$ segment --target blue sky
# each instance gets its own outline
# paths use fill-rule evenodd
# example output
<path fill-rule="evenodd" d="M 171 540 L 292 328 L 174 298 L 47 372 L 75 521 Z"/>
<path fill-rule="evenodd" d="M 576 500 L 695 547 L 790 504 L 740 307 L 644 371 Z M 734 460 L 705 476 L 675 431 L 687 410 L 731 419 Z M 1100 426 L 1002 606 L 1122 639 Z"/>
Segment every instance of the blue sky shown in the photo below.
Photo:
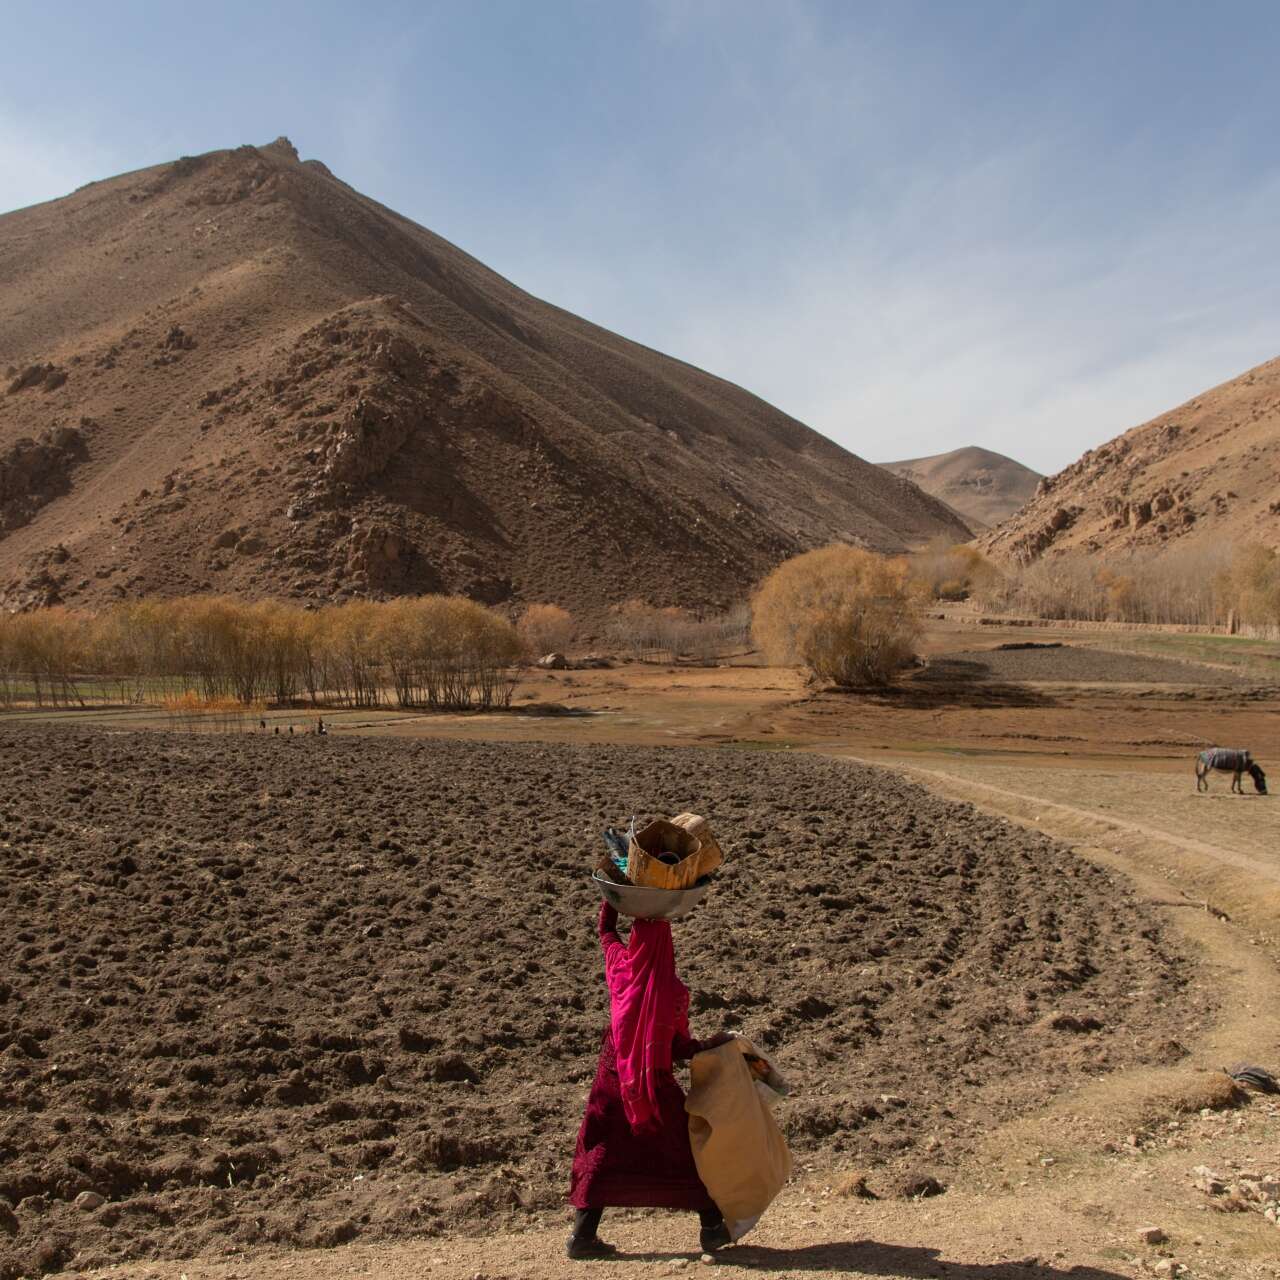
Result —
<path fill-rule="evenodd" d="M 452 240 L 528 290 L 631 337 L 741 383 L 863 456 L 880 461 L 978 443 L 1053 471 L 1104 439 L 1280 352 L 1279 5 L 1274 3 L 837 0 L 457 0 L 411 3 L 32 4 L 8 0 L 2 11 L 13 51 L 0 82 L 0 210 L 52 198 L 95 178 L 200 151 L 287 136 L 353 185 Z"/>

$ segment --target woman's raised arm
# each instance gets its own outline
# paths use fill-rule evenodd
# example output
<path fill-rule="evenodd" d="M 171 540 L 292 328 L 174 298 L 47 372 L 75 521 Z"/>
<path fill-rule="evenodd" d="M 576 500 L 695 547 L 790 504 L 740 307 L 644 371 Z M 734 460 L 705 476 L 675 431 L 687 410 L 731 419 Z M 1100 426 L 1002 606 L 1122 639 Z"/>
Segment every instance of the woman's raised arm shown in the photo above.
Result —
<path fill-rule="evenodd" d="M 598 932 L 602 948 L 607 961 L 612 947 L 625 949 L 625 945 L 617 933 L 618 912 L 606 901 L 602 900 L 598 920 Z"/>

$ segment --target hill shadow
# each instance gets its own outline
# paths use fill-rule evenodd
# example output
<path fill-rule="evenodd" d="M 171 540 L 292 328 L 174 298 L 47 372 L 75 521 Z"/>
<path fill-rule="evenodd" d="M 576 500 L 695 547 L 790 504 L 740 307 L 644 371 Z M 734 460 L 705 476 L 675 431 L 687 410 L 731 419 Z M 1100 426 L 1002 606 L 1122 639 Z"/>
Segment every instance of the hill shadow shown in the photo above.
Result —
<path fill-rule="evenodd" d="M 757 1245 L 738 1245 L 716 1253 L 716 1266 L 752 1272 L 779 1272 L 790 1271 L 887 1277 L 893 1280 L 1092 1280 L 1127 1280 L 1124 1274 L 1091 1266 L 1057 1267 L 1030 1256 L 1024 1261 L 972 1263 L 943 1259 L 941 1249 L 864 1240 L 823 1242 L 792 1248 L 775 1248 Z M 619 1253 L 619 1260 L 646 1261 L 668 1261 L 688 1254 L 656 1252 Z"/>

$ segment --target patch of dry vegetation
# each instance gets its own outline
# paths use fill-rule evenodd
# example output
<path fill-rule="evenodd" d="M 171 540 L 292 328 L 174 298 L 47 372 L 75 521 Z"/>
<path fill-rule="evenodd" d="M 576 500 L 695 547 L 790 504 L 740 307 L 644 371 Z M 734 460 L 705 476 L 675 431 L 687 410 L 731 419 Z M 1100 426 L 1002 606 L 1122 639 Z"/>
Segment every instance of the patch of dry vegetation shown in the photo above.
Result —
<path fill-rule="evenodd" d="M 618 651 L 640 661 L 675 662 L 683 656 L 696 662 L 709 663 L 730 650 L 747 645 L 751 634 L 750 610 L 744 605 L 720 614 L 702 617 L 679 607 L 657 607 L 644 600 L 631 599 L 613 608 L 608 629 L 609 640 Z"/>
<path fill-rule="evenodd" d="M 1001 571 L 977 549 L 969 544 L 950 544 L 943 540 L 933 540 L 925 550 L 909 557 L 912 576 L 926 593 L 935 599 L 948 600 L 961 600 L 993 590 L 1000 583 Z"/>
<path fill-rule="evenodd" d="M 517 623 L 517 629 L 528 655 L 535 657 L 568 650 L 576 635 L 576 624 L 571 614 L 559 605 L 548 603 L 537 603 L 528 606 L 522 613 Z"/>
<path fill-rule="evenodd" d="M 516 628 L 494 611 L 461 597 L 426 596 L 383 603 L 357 602 L 314 610 L 270 602 L 248 603 L 220 597 L 195 597 L 163 602 L 124 603 L 97 614 L 58 608 L 0 617 L 0 704 L 83 705 L 90 701 L 165 701 L 191 694 L 210 704 L 229 699 L 249 707 L 263 702 L 370 707 L 382 704 L 389 692 L 398 706 L 456 708 L 508 705 L 514 684 L 512 669 L 524 650 Z"/>
<path fill-rule="evenodd" d="M 1213 547 L 1196 545 L 1106 558 L 1081 552 L 1043 557 L 1027 564 L 997 566 L 974 547 L 936 542 L 910 558 L 911 572 L 923 591 L 939 601 L 971 599 L 986 611 L 1053 619 L 1219 628 L 1268 636 L 1280 631 L 1280 553 L 1259 544 Z"/>
<path fill-rule="evenodd" d="M 1280 628 L 1280 558 L 1274 550 L 1254 543 L 1234 548 L 1180 547 L 1152 554 L 1103 559 L 1086 555 L 1066 555 L 1043 559 L 1005 573 L 983 601 L 989 606 L 1049 618 L 1221 627 L 1267 635 Z"/>
<path fill-rule="evenodd" d="M 844 544 L 835 544 L 787 560 L 763 580 L 753 598 L 753 636 L 772 664 L 803 666 L 816 678 L 844 688 L 883 684 L 910 662 L 921 625 L 919 606 L 921 593 L 905 560 L 890 559 Z"/>

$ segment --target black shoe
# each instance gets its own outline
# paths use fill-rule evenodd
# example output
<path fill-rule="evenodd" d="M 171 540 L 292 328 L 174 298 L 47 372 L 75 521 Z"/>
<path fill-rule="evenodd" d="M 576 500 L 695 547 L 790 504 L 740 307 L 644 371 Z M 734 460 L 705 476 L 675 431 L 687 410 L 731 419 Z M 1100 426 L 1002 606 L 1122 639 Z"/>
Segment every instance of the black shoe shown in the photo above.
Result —
<path fill-rule="evenodd" d="M 617 1256 L 616 1247 L 601 1240 L 595 1235 L 584 1238 L 571 1236 L 567 1242 L 566 1251 L 567 1257 L 573 1260 L 608 1259 Z"/>
<path fill-rule="evenodd" d="M 726 1224 L 722 1222 L 713 1228 L 705 1229 L 700 1232 L 700 1244 L 703 1253 L 713 1253 L 733 1242 Z"/>

